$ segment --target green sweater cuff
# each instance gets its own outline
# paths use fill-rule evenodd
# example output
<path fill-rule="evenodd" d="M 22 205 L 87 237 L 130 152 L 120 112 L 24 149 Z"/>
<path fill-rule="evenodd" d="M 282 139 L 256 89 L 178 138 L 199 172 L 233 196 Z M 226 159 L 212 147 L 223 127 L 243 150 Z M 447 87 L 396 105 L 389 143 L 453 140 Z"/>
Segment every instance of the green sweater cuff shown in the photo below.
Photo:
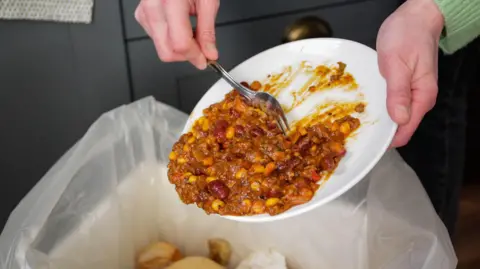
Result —
<path fill-rule="evenodd" d="M 480 35 L 480 0 L 435 0 L 444 17 L 445 23 L 444 33 L 440 40 L 440 47 L 446 54 L 451 54 L 465 46 L 472 41 L 478 36 Z"/>

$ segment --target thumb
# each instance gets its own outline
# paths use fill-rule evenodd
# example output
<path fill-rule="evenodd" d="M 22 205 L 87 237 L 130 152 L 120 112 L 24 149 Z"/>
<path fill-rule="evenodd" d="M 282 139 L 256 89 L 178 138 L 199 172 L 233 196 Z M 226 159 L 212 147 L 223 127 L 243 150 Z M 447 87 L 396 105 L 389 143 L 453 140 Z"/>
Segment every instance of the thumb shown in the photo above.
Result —
<path fill-rule="evenodd" d="M 215 20 L 219 6 L 219 0 L 211 0 L 207 1 L 197 1 L 196 11 L 197 13 L 197 18 L 196 39 L 200 46 L 202 51 L 208 60 L 216 60 L 218 57 L 218 52 L 216 47 L 215 28 Z"/>
<path fill-rule="evenodd" d="M 387 83 L 387 107 L 389 114 L 393 121 L 400 125 L 406 124 L 410 121 L 411 113 L 411 104 L 412 98 L 411 87 L 412 71 L 399 57 L 383 57 L 379 54 L 379 63 L 380 71 Z"/>

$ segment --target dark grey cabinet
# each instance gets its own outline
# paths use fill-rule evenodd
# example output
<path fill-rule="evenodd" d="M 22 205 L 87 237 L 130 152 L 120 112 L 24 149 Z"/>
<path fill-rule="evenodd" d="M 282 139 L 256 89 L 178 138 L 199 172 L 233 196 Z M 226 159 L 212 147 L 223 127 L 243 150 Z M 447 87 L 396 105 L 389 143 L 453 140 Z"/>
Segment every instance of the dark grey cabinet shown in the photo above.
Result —
<path fill-rule="evenodd" d="M 151 41 L 132 16 L 139 0 L 95 0 L 93 24 L 87 25 L 62 24 L 43 22 L 11 21 L 0 21 L 0 179 L 0 228 L 14 207 L 55 162 L 65 152 L 85 133 L 90 125 L 103 113 L 115 107 L 149 95 L 186 112 L 190 111 L 205 92 L 218 78 L 212 71 L 198 71 L 187 63 L 166 64 L 159 61 Z M 396 6 L 398 0 L 271 0 L 267 1 L 247 0 L 222 0 L 217 21 L 217 36 L 220 54 L 220 62 L 228 68 L 232 68 L 246 59 L 264 50 L 280 44 L 286 28 L 299 19 L 307 17 L 320 18 L 330 25 L 334 37 L 351 39 L 374 47 L 376 34 L 381 23 Z"/>
<path fill-rule="evenodd" d="M 279 16 L 305 11 L 357 2 L 361 2 L 363 0 L 301 0 L 297 1 L 285 0 L 269 0 L 265 1 L 251 0 L 220 0 L 220 6 L 215 24 L 219 26 L 247 21 Z M 140 0 L 127 0 L 123 2 L 123 9 L 126 16 L 123 18 L 125 23 L 127 39 L 135 39 L 144 37 L 147 35 L 130 14 L 134 14 L 136 8 Z M 192 18 L 191 22 L 195 27 L 196 21 Z"/>
<path fill-rule="evenodd" d="M 0 21 L 0 198 L 0 228 L 15 206 L 46 172 L 74 143 L 80 139 L 94 120 L 104 112 L 131 101 L 127 67 L 127 61 L 118 0 L 95 0 L 94 21 L 91 25 L 79 25 L 42 22 L 12 21 Z"/>

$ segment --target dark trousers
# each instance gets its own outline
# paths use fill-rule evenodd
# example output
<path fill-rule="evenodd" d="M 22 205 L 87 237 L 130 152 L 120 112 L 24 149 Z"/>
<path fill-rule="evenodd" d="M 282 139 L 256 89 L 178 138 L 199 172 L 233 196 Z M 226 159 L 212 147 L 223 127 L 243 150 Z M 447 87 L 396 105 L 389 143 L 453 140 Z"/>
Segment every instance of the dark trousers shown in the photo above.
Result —
<path fill-rule="evenodd" d="M 439 91 L 436 106 L 427 114 L 408 145 L 398 150 L 407 163 L 415 170 L 428 194 L 434 207 L 446 226 L 451 236 L 454 231 L 458 213 L 460 191 L 464 177 L 467 115 L 467 92 L 480 82 L 480 40 L 478 39 L 465 48 L 452 55 L 445 55 L 439 52 Z"/>

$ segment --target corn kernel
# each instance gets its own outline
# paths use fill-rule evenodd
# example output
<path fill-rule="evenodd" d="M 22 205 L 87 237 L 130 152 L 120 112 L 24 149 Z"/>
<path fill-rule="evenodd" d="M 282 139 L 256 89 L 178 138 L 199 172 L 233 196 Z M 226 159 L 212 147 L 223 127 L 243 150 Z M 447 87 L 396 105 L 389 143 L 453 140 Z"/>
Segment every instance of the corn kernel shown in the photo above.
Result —
<path fill-rule="evenodd" d="M 206 174 L 211 176 L 212 175 L 214 174 L 214 168 L 212 167 L 208 167 L 206 170 Z"/>
<path fill-rule="evenodd" d="M 273 153 L 273 159 L 277 161 L 281 160 L 285 158 L 285 152 L 281 151 L 277 151 Z"/>
<path fill-rule="evenodd" d="M 236 179 L 240 179 L 246 176 L 247 171 L 245 170 L 247 169 L 241 168 L 236 172 L 235 177 Z"/>
<path fill-rule="evenodd" d="M 203 124 L 204 120 L 205 122 L 205 117 L 201 117 L 198 121 L 199 124 Z"/>
<path fill-rule="evenodd" d="M 252 206 L 252 210 L 255 214 L 259 214 L 264 213 L 265 207 L 264 202 L 260 200 L 258 200 L 254 202 Z"/>
<path fill-rule="evenodd" d="M 342 132 L 344 134 L 349 134 L 351 129 L 350 128 L 350 124 L 347 122 L 343 122 L 340 126 L 340 132 Z"/>
<path fill-rule="evenodd" d="M 266 168 L 262 165 L 258 164 L 254 164 L 252 167 L 253 172 L 256 173 L 264 173 L 265 169 Z"/>
<path fill-rule="evenodd" d="M 250 186 L 252 190 L 257 192 L 260 191 L 260 183 L 256 182 L 252 182 Z"/>
<path fill-rule="evenodd" d="M 315 145 L 311 147 L 310 150 L 313 154 L 317 149 L 317 146 Z"/>
<path fill-rule="evenodd" d="M 262 155 L 261 157 L 260 153 L 256 152 L 255 157 L 253 162 L 260 162 L 262 159 Z"/>
<path fill-rule="evenodd" d="M 192 175 L 188 178 L 188 182 L 191 183 L 195 183 L 197 180 L 197 176 Z"/>
<path fill-rule="evenodd" d="M 294 133 L 291 137 L 291 142 L 294 144 L 297 142 L 301 135 L 299 134 L 301 133 Z"/>
<path fill-rule="evenodd" d="M 217 179 L 215 178 L 217 177 L 207 177 L 206 180 L 207 183 L 209 183 Z"/>
<path fill-rule="evenodd" d="M 333 142 L 329 144 L 330 149 L 334 152 L 337 153 L 342 152 L 344 150 L 342 144 L 341 144 L 337 142 Z"/>
<path fill-rule="evenodd" d="M 265 92 L 268 92 L 272 87 L 273 86 L 269 84 L 265 84 L 264 89 Z"/>
<path fill-rule="evenodd" d="M 276 166 L 274 162 L 271 162 L 267 164 L 265 168 L 264 174 L 266 175 L 264 176 L 268 176 L 275 170 Z"/>
<path fill-rule="evenodd" d="M 280 199 L 278 198 L 271 198 L 267 199 L 267 200 L 265 204 L 267 207 L 271 207 L 274 206 L 279 203 Z"/>
<path fill-rule="evenodd" d="M 187 140 L 188 145 L 189 144 L 191 144 L 195 142 L 195 137 L 193 136 L 191 137 Z"/>
<path fill-rule="evenodd" d="M 296 152 L 294 152 L 294 156 L 298 157 L 299 155 L 300 157 L 300 153 Z"/>
<path fill-rule="evenodd" d="M 307 133 L 306 129 L 304 127 L 300 127 L 299 130 L 300 134 L 302 135 L 306 135 Z"/>
<path fill-rule="evenodd" d="M 170 161 L 171 159 L 172 161 L 177 159 L 177 153 L 173 151 L 171 152 L 170 152 L 169 157 Z"/>
<path fill-rule="evenodd" d="M 190 148 L 188 144 L 185 144 L 183 147 L 183 151 L 188 152 L 190 151 Z"/>
<path fill-rule="evenodd" d="M 241 113 L 245 112 L 247 107 L 245 103 L 241 101 L 239 100 L 241 99 L 236 99 L 234 105 L 234 109 Z"/>
<path fill-rule="evenodd" d="M 187 173 L 184 173 L 184 177 L 188 177 L 192 175 L 193 174 L 189 172 L 185 172 Z"/>
<path fill-rule="evenodd" d="M 334 122 L 331 127 L 331 130 L 334 131 L 338 130 L 339 126 L 340 125 L 336 122 Z"/>
<path fill-rule="evenodd" d="M 204 166 L 211 166 L 213 163 L 213 157 L 206 157 L 202 162 Z"/>
<path fill-rule="evenodd" d="M 226 138 L 228 139 L 232 139 L 234 137 L 235 131 L 234 127 L 231 126 L 227 128 L 226 133 Z"/>
<path fill-rule="evenodd" d="M 180 164 L 185 164 L 187 162 L 185 158 L 181 157 L 177 159 L 177 162 Z"/>
<path fill-rule="evenodd" d="M 247 213 L 250 209 L 252 205 L 252 204 L 251 200 L 247 199 L 246 199 L 242 201 L 242 205 L 244 208 Z"/>
<path fill-rule="evenodd" d="M 307 188 L 303 188 L 299 190 L 301 191 L 299 192 L 301 196 L 307 200 L 309 200 L 313 197 L 313 193 L 312 190 L 311 190 Z"/>
<path fill-rule="evenodd" d="M 258 113 L 261 117 L 266 117 L 267 115 L 265 112 L 259 109 L 254 109 L 254 111 Z M 261 119 L 262 122 L 265 122 L 263 121 L 265 120 Z"/>
<path fill-rule="evenodd" d="M 202 124 L 202 130 L 204 131 L 208 131 L 210 126 L 209 120 L 207 119 L 205 119 Z"/>
<path fill-rule="evenodd" d="M 226 204 L 222 201 L 218 199 L 217 199 L 213 201 L 211 207 L 212 205 L 212 209 L 215 211 L 219 211 L 220 207 L 226 206 L 224 205 Z"/>
<path fill-rule="evenodd" d="M 209 144 L 213 144 L 214 142 L 214 138 L 210 137 L 212 136 L 208 136 L 205 138 L 205 142 Z"/>

